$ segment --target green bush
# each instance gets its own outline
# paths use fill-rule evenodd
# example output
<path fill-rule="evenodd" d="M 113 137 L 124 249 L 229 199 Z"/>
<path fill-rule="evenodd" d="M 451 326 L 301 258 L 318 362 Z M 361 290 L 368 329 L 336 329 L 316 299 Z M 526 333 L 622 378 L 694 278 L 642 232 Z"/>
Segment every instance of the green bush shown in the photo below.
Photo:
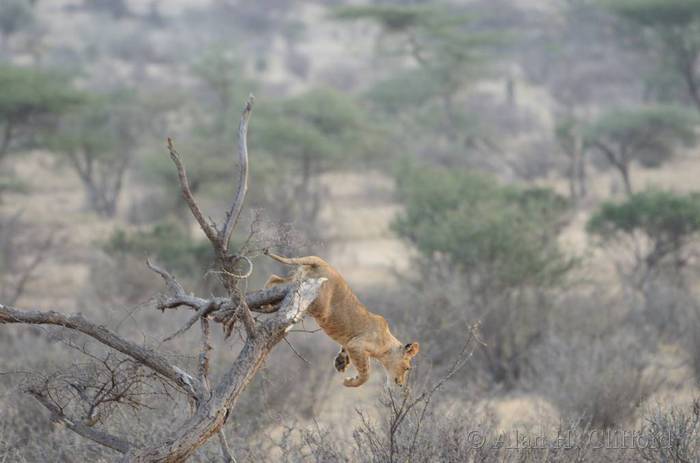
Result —
<path fill-rule="evenodd" d="M 605 203 L 591 218 L 587 226 L 588 231 L 599 236 L 605 240 L 609 240 L 640 233 L 645 235 L 661 249 L 672 249 L 683 245 L 691 237 L 700 231 L 700 194 L 696 193 L 681 195 L 670 192 L 651 190 L 631 195 L 629 199 L 621 203 Z"/>
<path fill-rule="evenodd" d="M 458 347 L 466 325 L 479 322 L 481 335 L 487 347 L 475 354 L 475 364 L 469 376 L 508 388 L 516 387 L 526 366 L 524 360 L 543 338 L 549 325 L 553 305 L 551 294 L 564 284 L 576 260 L 566 256 L 558 244 L 558 236 L 566 218 L 569 202 L 550 190 L 537 188 L 521 188 L 501 186 L 492 178 L 463 171 L 413 166 L 403 170 L 398 178 L 398 192 L 405 209 L 393 223 L 393 230 L 419 250 L 416 280 L 410 285 L 415 294 L 403 306 L 429 307 L 424 315 L 432 328 L 421 335 L 441 346 L 433 354 L 436 362 Z"/>
<path fill-rule="evenodd" d="M 29 141 L 34 140 L 40 129 L 46 129 L 48 124 L 47 117 L 61 114 L 69 108 L 83 101 L 84 97 L 83 93 L 73 89 L 65 75 L 54 72 L 44 71 L 7 65 L 0 65 L 0 127 L 2 131 L 0 138 L 0 159 L 5 156 L 12 147 L 21 147 Z"/>
<path fill-rule="evenodd" d="M 556 237 L 567 207 L 566 200 L 547 189 L 522 189 L 500 186 L 492 179 L 479 175 L 442 169 L 419 168 L 402 173 L 398 184 L 399 194 L 405 205 L 405 211 L 393 222 L 393 228 L 400 236 L 414 244 L 422 254 L 430 258 L 438 254 L 446 257 L 452 265 L 469 275 L 475 275 L 485 284 L 498 287 L 509 287 L 525 285 L 552 285 L 559 281 L 570 267 L 572 261 L 565 257 L 558 246 Z"/>

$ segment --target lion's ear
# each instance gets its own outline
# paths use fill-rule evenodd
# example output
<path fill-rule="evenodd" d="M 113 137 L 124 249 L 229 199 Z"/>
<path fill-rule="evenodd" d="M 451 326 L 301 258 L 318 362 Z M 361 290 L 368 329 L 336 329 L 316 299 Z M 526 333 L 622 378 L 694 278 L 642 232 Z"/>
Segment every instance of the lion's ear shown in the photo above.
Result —
<path fill-rule="evenodd" d="M 420 347 L 418 342 L 414 342 L 412 343 L 406 344 L 404 349 L 405 351 L 405 355 L 412 357 L 416 355 L 419 351 Z"/>

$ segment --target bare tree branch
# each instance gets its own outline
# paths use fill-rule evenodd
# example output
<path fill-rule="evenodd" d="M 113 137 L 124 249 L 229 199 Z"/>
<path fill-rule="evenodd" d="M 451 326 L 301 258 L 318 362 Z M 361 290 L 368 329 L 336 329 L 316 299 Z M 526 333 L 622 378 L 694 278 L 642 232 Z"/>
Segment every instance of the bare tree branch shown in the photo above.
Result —
<path fill-rule="evenodd" d="M 31 389 L 26 391 L 31 395 L 41 404 L 51 412 L 52 418 L 55 421 L 63 424 L 70 429 L 80 435 L 99 444 L 117 451 L 124 454 L 135 446 L 126 440 L 96 429 L 80 421 L 71 419 L 64 414 L 61 409 L 54 404 L 38 391 Z"/>
<path fill-rule="evenodd" d="M 224 250 L 228 250 L 228 247 L 231 235 L 237 224 L 240 216 L 247 191 L 248 169 L 247 134 L 248 124 L 251 114 L 254 101 L 254 97 L 251 93 L 249 97 L 240 119 L 238 139 L 239 169 L 239 179 L 237 192 L 234 200 L 229 210 L 226 215 L 226 219 L 220 234 L 221 243 Z"/>
<path fill-rule="evenodd" d="M 200 397 L 201 389 L 199 381 L 183 370 L 170 364 L 166 357 L 154 351 L 124 339 L 102 326 L 91 323 L 80 314 L 66 316 L 54 311 L 45 312 L 39 311 L 25 311 L 0 304 L 0 324 L 22 323 L 27 324 L 43 324 L 61 326 L 83 333 L 112 348 L 142 363 L 153 370 L 172 381 L 188 393 L 196 397 Z"/>
<path fill-rule="evenodd" d="M 217 308 L 217 305 L 213 302 L 210 301 L 209 303 L 203 304 L 181 329 L 169 336 L 163 339 L 163 342 L 167 342 L 184 333 L 196 323 L 197 321 L 205 319 L 208 315 L 210 313 Z"/>
<path fill-rule="evenodd" d="M 215 247 L 219 245 L 218 237 L 214 226 L 205 219 L 191 191 L 185 168 L 180 159 L 179 155 L 173 145 L 172 140 L 168 137 L 168 148 L 171 158 L 177 169 L 182 192 L 184 198 L 190 210 L 200 226 L 208 238 Z"/>
<path fill-rule="evenodd" d="M 251 312 L 244 298 L 238 307 L 237 314 L 243 322 L 246 333 L 248 337 L 252 338 L 256 336 L 256 332 L 255 321 L 252 316 Z"/>
<path fill-rule="evenodd" d="M 205 315 L 200 317 L 201 337 L 201 348 L 199 356 L 198 374 L 199 380 L 206 392 L 210 393 L 209 372 L 209 353 L 212 349 L 210 342 L 210 335 L 209 322 Z"/>
<path fill-rule="evenodd" d="M 161 276 L 165 282 L 169 292 L 173 293 L 174 295 L 181 296 L 186 295 L 184 288 L 180 284 L 172 275 L 163 269 L 152 263 L 150 259 L 147 259 L 146 263 L 149 269 L 150 269 Z"/>
<path fill-rule="evenodd" d="M 171 296 L 165 295 L 157 302 L 156 309 L 163 311 L 166 309 L 175 309 L 181 307 L 187 307 L 196 311 L 200 310 L 212 303 L 214 307 L 210 314 L 211 318 L 218 323 L 224 323 L 236 314 L 238 308 L 238 304 L 230 299 L 221 297 L 213 298 L 209 300 L 186 294 L 183 293 Z M 278 311 L 280 307 L 280 303 L 284 298 L 288 292 L 294 288 L 294 284 L 280 285 L 248 293 L 245 299 L 247 305 L 251 311 L 258 313 L 270 314 Z M 194 315 L 188 323 L 192 322 L 188 329 L 199 319 Z"/>

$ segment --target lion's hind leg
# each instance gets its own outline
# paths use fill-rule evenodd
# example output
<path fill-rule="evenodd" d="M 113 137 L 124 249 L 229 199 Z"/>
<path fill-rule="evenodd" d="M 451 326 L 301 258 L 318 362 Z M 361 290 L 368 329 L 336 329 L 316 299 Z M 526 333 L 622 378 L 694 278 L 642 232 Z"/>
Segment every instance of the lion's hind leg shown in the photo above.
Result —
<path fill-rule="evenodd" d="M 337 355 L 334 362 L 335 369 L 339 372 L 343 372 L 347 370 L 347 369 L 350 364 L 350 358 L 347 352 L 343 346 Z"/>
<path fill-rule="evenodd" d="M 277 275 L 272 274 L 268 279 L 263 288 L 270 288 L 274 286 L 287 283 L 292 281 L 292 277 L 281 277 Z M 268 304 L 261 307 L 263 311 L 271 312 L 274 310 L 273 305 Z"/>
<path fill-rule="evenodd" d="M 283 284 L 292 281 L 292 277 L 281 277 L 277 275 L 273 274 L 268 279 L 264 286 L 265 288 L 269 288 L 273 286 Z"/>

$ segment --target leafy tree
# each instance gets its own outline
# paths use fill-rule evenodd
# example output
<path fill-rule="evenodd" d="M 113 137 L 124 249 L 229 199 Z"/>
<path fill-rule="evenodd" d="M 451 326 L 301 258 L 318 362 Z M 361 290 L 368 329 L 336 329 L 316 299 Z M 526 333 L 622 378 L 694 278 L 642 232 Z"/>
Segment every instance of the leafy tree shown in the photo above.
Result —
<path fill-rule="evenodd" d="M 264 183 L 274 182 L 274 188 L 267 189 L 267 197 L 256 197 L 261 206 L 272 207 L 279 219 L 286 222 L 294 221 L 312 230 L 317 220 L 322 200 L 323 189 L 320 183 L 320 176 L 326 172 L 344 167 L 354 167 L 368 157 L 376 140 L 370 127 L 367 114 L 352 98 L 330 89 L 319 88 L 281 102 L 275 109 L 261 115 L 259 127 L 252 135 L 252 142 L 256 148 L 266 153 L 266 159 L 253 167 L 256 177 L 261 178 L 272 164 L 274 176 Z M 290 185 L 287 189 L 282 185 Z"/>
<path fill-rule="evenodd" d="M 677 273 L 687 264 L 689 245 L 697 238 L 700 231 L 700 194 L 696 193 L 681 195 L 669 192 L 651 190 L 634 194 L 622 203 L 605 203 L 591 218 L 587 226 L 589 232 L 599 237 L 606 243 L 633 242 L 637 270 L 642 270 L 644 279 L 667 264 Z"/>
<path fill-rule="evenodd" d="M 57 73 L 5 65 L 0 65 L 0 161 L 8 154 L 11 148 L 19 148 L 26 145 L 36 138 L 35 134 L 45 130 L 55 121 L 56 117 L 84 100 L 84 94 L 72 88 L 65 76 Z"/>
<path fill-rule="evenodd" d="M 417 268 L 428 269 L 420 278 L 426 281 L 460 281 L 459 292 L 467 300 L 455 306 L 450 302 L 440 302 L 446 311 L 449 307 L 460 312 L 448 317 L 441 315 L 438 320 L 464 320 L 481 322 L 481 331 L 488 346 L 479 357 L 491 379 L 508 387 L 514 386 L 522 372 L 523 358 L 541 339 L 551 307 L 546 296 L 548 291 L 559 286 L 575 262 L 566 257 L 557 244 L 558 233 L 564 223 L 567 201 L 547 189 L 522 189 L 500 186 L 487 177 L 446 169 L 409 168 L 399 177 L 398 192 L 406 208 L 393 224 L 394 230 L 404 239 L 416 247 L 423 258 Z M 463 329 L 462 325 L 450 329 L 459 331 Z"/>
<path fill-rule="evenodd" d="M 484 73 L 485 64 L 494 48 L 503 44 L 505 34 L 476 29 L 471 16 L 453 8 L 429 4 L 425 5 L 381 5 L 341 7 L 335 10 L 335 18 L 346 21 L 368 20 L 378 24 L 389 38 L 395 39 L 393 53 L 402 58 L 412 59 L 416 66 L 401 71 L 382 82 L 370 93 L 370 97 L 390 111 L 395 111 L 400 108 L 416 108 L 415 103 L 419 103 L 418 109 L 425 109 L 431 115 L 423 121 L 435 125 L 435 113 L 439 114 L 443 134 L 445 127 L 451 141 L 463 143 L 467 137 L 463 135 L 465 128 L 472 128 L 474 120 L 456 104 L 462 91 Z"/>
<path fill-rule="evenodd" d="M 700 193 L 684 194 L 651 190 L 632 195 L 621 203 L 605 203 L 590 219 L 587 226 L 589 232 L 600 239 L 600 243 L 610 249 L 621 281 L 626 290 L 626 296 L 632 298 L 634 310 L 629 314 L 630 322 L 641 323 L 643 328 L 653 327 L 660 336 L 668 336 L 677 341 L 679 333 L 688 336 L 684 341 L 694 343 L 697 330 L 697 302 L 687 278 L 700 234 Z"/>
<path fill-rule="evenodd" d="M 700 3 L 694 0 L 601 0 L 602 5 L 640 30 L 644 35 L 659 51 L 658 56 L 663 67 L 673 69 L 684 85 L 693 104 L 700 110 L 700 76 L 697 71 L 698 59 L 700 55 Z"/>
<path fill-rule="evenodd" d="M 111 217 L 116 213 L 119 198 L 123 185 L 124 176 L 134 156 L 142 126 L 138 112 L 130 101 L 130 95 L 121 92 L 105 96 L 95 96 L 75 110 L 62 117 L 56 132 L 47 138 L 48 145 L 58 153 L 66 157 L 69 164 L 78 175 L 85 189 L 88 207 L 102 216 Z"/>
<path fill-rule="evenodd" d="M 696 142 L 695 126 L 697 119 L 694 115 L 681 109 L 669 106 L 649 106 L 630 109 L 615 109 L 605 112 L 586 128 L 584 138 L 586 144 L 602 153 L 613 168 L 618 171 L 623 181 L 626 193 L 631 195 L 633 190 L 629 171 L 631 163 L 635 161 L 649 167 L 656 167 L 671 158 L 679 145 L 691 146 Z"/>
<path fill-rule="evenodd" d="M 442 256 L 467 275 L 473 275 L 478 285 L 489 286 L 498 291 L 504 288 L 531 285 L 535 286 L 555 284 L 563 275 L 562 271 L 568 264 L 554 239 L 563 220 L 567 202 L 547 189 L 530 189 L 522 190 L 496 185 L 493 180 L 483 176 L 439 169 L 421 169 L 404 174 L 399 181 L 399 195 L 405 205 L 405 210 L 392 225 L 400 236 L 414 244 L 424 256 Z"/>

